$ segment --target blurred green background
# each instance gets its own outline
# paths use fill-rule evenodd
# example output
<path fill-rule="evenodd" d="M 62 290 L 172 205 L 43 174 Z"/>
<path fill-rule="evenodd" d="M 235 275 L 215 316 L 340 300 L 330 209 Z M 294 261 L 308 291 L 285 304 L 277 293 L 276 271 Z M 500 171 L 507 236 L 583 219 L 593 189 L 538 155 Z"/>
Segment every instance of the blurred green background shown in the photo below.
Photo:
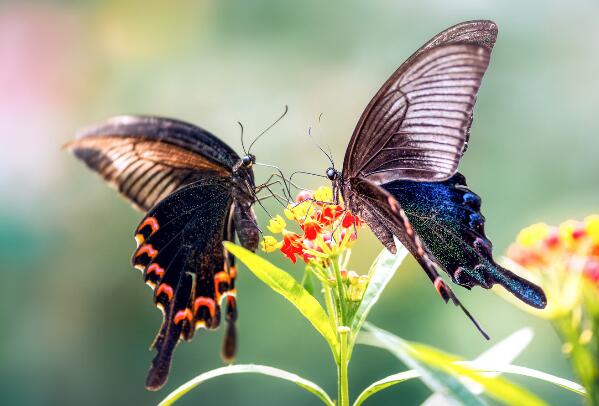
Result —
<path fill-rule="evenodd" d="M 159 114 L 187 120 L 209 129 L 240 152 L 238 120 L 244 122 L 249 138 L 259 133 L 289 105 L 290 114 L 254 147 L 260 161 L 282 166 L 286 172 L 302 169 L 321 173 L 329 164 L 306 136 L 310 125 L 318 142 L 329 144 L 340 167 L 346 144 L 360 113 L 382 83 L 404 59 L 438 31 L 463 20 L 483 18 L 496 20 L 501 31 L 479 96 L 469 149 L 460 167 L 472 188 L 483 197 L 488 233 L 499 257 L 522 226 L 541 220 L 556 222 L 569 217 L 580 218 L 599 209 L 599 126 L 597 110 L 599 103 L 599 3 L 595 1 L 431 1 L 204 1 L 91 1 L 0 2 L 0 267 L 2 274 L 0 353 L 0 391 L 2 404 L 53 405 L 153 404 L 194 375 L 222 365 L 219 354 L 222 331 L 198 334 L 193 342 L 179 345 L 169 382 L 160 393 L 147 392 L 142 385 L 153 353 L 147 351 L 162 316 L 151 304 L 151 293 L 128 263 L 134 246 L 133 229 L 142 216 L 61 148 L 81 126 L 113 115 L 127 113 Z M 266 364 L 293 371 L 335 392 L 336 373 L 325 344 L 291 306 L 242 269 L 238 284 L 240 308 L 238 362 Z M 412 258 L 405 263 L 372 314 L 371 321 L 396 334 L 471 358 L 489 346 L 457 308 L 444 305 Z M 495 340 L 523 326 L 533 326 L 537 337 L 518 363 L 572 379 L 556 336 L 548 324 L 514 308 L 493 293 L 478 289 L 468 292 L 458 287 L 456 291 Z M 315 399 L 292 385 L 263 377 L 243 376 L 213 380 L 183 399 L 182 404 L 317 404 Z M 406 368 L 381 350 L 358 347 L 350 368 L 350 390 L 354 396 L 372 381 Z M 410 382 L 377 395 L 370 404 L 419 404 L 429 392 L 420 382 Z M 514 379 L 553 404 L 580 404 L 577 396 L 530 380 Z M 381 246 L 365 231 L 354 252 L 352 268 L 364 273 Z M 320 179 L 305 177 L 301 183 L 317 187 Z M 269 257 L 286 266 L 279 253 Z M 268 174 L 259 170 L 258 181 Z"/>

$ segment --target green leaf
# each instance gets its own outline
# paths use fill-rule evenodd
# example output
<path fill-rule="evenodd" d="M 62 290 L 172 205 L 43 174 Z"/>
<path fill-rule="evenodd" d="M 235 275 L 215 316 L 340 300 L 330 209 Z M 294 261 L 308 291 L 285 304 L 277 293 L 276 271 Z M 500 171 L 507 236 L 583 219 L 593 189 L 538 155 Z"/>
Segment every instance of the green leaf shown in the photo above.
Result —
<path fill-rule="evenodd" d="M 182 385 L 171 393 L 158 405 L 163 406 L 171 405 L 184 395 L 202 383 L 214 378 L 225 375 L 249 373 L 261 374 L 286 380 L 294 383 L 300 387 L 317 396 L 325 404 L 329 406 L 334 406 L 335 404 L 324 390 L 314 383 L 297 375 L 277 368 L 267 366 L 250 364 L 248 365 L 235 365 L 223 367 L 209 371 L 199 375 Z"/>
<path fill-rule="evenodd" d="M 470 368 L 481 372 L 496 373 L 503 373 L 519 375 L 537 379 L 544 381 L 568 390 L 583 396 L 587 395 L 585 388 L 580 384 L 544 372 L 529 368 L 516 365 L 501 365 L 499 366 L 479 363 L 474 361 L 472 362 L 463 362 L 463 364 Z"/>
<path fill-rule="evenodd" d="M 309 294 L 313 296 L 314 294 L 314 284 L 311 269 L 308 267 L 306 267 L 304 273 L 301 284 L 306 290 Z"/>
<path fill-rule="evenodd" d="M 383 249 L 371 266 L 368 276 L 369 282 L 364 294 L 361 302 L 354 316 L 351 328 L 352 330 L 352 336 L 350 346 L 352 349 L 357 336 L 371 309 L 379 299 L 383 291 L 399 267 L 406 257 L 409 252 L 396 239 L 397 253 L 394 255 L 386 249 Z"/>
<path fill-rule="evenodd" d="M 530 343 L 534 335 L 532 329 L 526 327 L 515 332 L 506 338 L 498 342 L 477 357 L 474 361 L 475 364 L 493 365 L 494 368 L 504 367 L 511 364 L 522 352 Z M 441 394 L 435 393 L 423 402 L 421 406 L 436 406 L 445 405 L 448 403 Z M 484 388 L 480 385 L 466 378 L 462 378 L 464 383 L 473 394 L 480 394 L 484 392 Z M 490 373 L 485 373 L 485 376 L 496 376 L 500 374 L 499 372 L 494 372 Z"/>
<path fill-rule="evenodd" d="M 486 376 L 462 363 L 457 363 L 461 359 L 424 345 L 408 342 L 392 334 L 371 325 L 366 325 L 372 336 L 370 343 L 388 350 L 409 366 L 421 373 L 423 381 L 432 389 L 443 394 L 449 399 L 460 404 L 480 404 L 481 400 L 475 396 L 459 378 L 464 377 L 470 379 L 483 387 L 486 394 L 505 404 L 523 404 L 535 406 L 546 405 L 543 401 L 524 389 L 502 378 Z M 473 397 L 480 403 L 471 403 Z"/>
<path fill-rule="evenodd" d="M 229 242 L 224 242 L 225 248 L 247 266 L 252 273 L 275 291 L 280 294 L 295 306 L 305 318 L 307 318 L 314 327 L 325 339 L 331 348 L 336 358 L 339 351 L 339 343 L 336 332 L 328 316 L 317 299 L 316 299 L 294 279 L 291 275 L 275 266 L 271 263 L 248 250 Z"/>
<path fill-rule="evenodd" d="M 582 396 L 586 396 L 585 389 L 580 385 L 574 382 L 532 369 L 514 365 L 504 365 L 497 369 L 492 370 L 482 365 L 478 365 L 474 362 L 466 362 L 465 365 L 477 371 L 484 373 L 488 372 L 501 373 L 507 373 L 529 377 L 541 380 L 569 390 Z M 375 382 L 366 388 L 358 397 L 354 403 L 354 406 L 359 406 L 368 398 L 372 395 L 386 388 L 421 376 L 419 372 L 414 370 L 410 370 L 392 375 Z"/>
<path fill-rule="evenodd" d="M 456 405 L 478 406 L 487 404 L 483 399 L 473 394 L 463 383 L 456 374 L 448 373 L 446 366 L 442 363 L 431 363 L 432 360 L 423 356 L 419 351 L 415 350 L 411 344 L 402 339 L 374 326 L 367 322 L 364 327 L 370 332 L 366 341 L 363 334 L 359 342 L 366 344 L 377 346 L 388 350 L 401 360 L 404 364 L 418 372 L 422 381 L 426 385 L 434 392 L 442 393 L 452 403 Z M 386 385 L 377 390 L 382 390 Z"/>
<path fill-rule="evenodd" d="M 420 378 L 421 376 L 419 372 L 414 370 L 409 370 L 397 374 L 391 375 L 375 382 L 370 385 L 360 393 L 353 404 L 353 406 L 359 406 L 368 398 L 374 394 L 382 390 L 400 383 L 416 378 Z"/>

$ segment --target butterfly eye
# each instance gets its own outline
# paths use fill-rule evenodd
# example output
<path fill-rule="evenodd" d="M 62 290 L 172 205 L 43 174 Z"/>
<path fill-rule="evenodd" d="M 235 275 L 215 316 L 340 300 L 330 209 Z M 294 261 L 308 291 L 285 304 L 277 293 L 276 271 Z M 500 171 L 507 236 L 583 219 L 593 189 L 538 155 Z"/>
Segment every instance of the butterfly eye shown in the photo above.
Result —
<path fill-rule="evenodd" d="M 327 169 L 326 173 L 327 177 L 331 180 L 335 180 L 337 177 L 337 171 L 333 168 L 331 167 Z"/>
<path fill-rule="evenodd" d="M 252 165 L 255 161 L 255 156 L 253 155 L 247 154 L 249 155 L 245 155 L 242 159 L 243 166 L 247 167 L 251 167 Z"/>

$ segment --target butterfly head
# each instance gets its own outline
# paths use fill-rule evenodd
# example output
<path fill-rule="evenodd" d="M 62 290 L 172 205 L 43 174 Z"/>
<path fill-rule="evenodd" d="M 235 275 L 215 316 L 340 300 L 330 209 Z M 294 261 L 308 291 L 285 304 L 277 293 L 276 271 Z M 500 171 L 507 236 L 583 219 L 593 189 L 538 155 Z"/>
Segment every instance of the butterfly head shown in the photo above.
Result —
<path fill-rule="evenodd" d="M 329 180 L 334 181 L 338 180 L 339 178 L 339 173 L 335 168 L 331 167 L 329 167 L 326 171 L 326 175 Z"/>
<path fill-rule="evenodd" d="M 249 153 L 244 156 L 243 156 L 241 160 L 242 164 L 243 167 L 247 168 L 251 168 L 256 161 L 256 159 L 255 155 Z"/>

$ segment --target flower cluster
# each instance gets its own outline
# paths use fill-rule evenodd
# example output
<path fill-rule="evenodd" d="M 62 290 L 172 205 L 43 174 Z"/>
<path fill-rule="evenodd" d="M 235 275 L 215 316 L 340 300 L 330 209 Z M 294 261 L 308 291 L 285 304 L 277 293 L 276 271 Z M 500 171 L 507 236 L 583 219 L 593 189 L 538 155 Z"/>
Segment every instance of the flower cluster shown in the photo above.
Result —
<path fill-rule="evenodd" d="M 511 245 L 508 251 L 508 258 L 528 271 L 534 273 L 540 281 L 544 281 L 543 286 L 552 281 L 574 278 L 578 279 L 582 276 L 599 288 L 599 215 L 590 215 L 582 221 L 568 220 L 557 226 L 550 226 L 544 223 L 534 224 L 522 230 L 518 235 L 515 243 Z M 554 287 L 564 286 L 561 282 Z"/>
<path fill-rule="evenodd" d="M 542 311 L 532 311 L 537 315 L 550 319 L 563 343 L 563 351 L 568 357 L 575 372 L 581 380 L 587 391 L 591 404 L 599 404 L 599 337 L 596 332 L 599 327 L 599 215 L 590 215 L 582 221 L 569 220 L 556 227 L 541 223 L 532 225 L 522 230 L 508 250 L 507 266 L 542 286 L 547 296 L 548 301 L 547 308 Z"/>
<path fill-rule="evenodd" d="M 270 220 L 268 230 L 273 234 L 280 234 L 283 240 L 279 240 L 271 235 L 264 237 L 261 243 L 262 250 L 269 253 L 279 250 L 295 264 L 298 257 L 308 264 L 313 263 L 319 263 L 324 266 L 331 257 L 337 257 L 352 244 L 356 237 L 356 230 L 362 224 L 359 218 L 353 215 L 338 204 L 332 203 L 333 197 L 331 188 L 322 187 L 314 191 L 303 191 L 297 195 L 295 203 L 289 204 L 284 211 L 285 217 L 299 228 L 298 232 L 288 230 L 287 222 L 280 214 Z"/>

